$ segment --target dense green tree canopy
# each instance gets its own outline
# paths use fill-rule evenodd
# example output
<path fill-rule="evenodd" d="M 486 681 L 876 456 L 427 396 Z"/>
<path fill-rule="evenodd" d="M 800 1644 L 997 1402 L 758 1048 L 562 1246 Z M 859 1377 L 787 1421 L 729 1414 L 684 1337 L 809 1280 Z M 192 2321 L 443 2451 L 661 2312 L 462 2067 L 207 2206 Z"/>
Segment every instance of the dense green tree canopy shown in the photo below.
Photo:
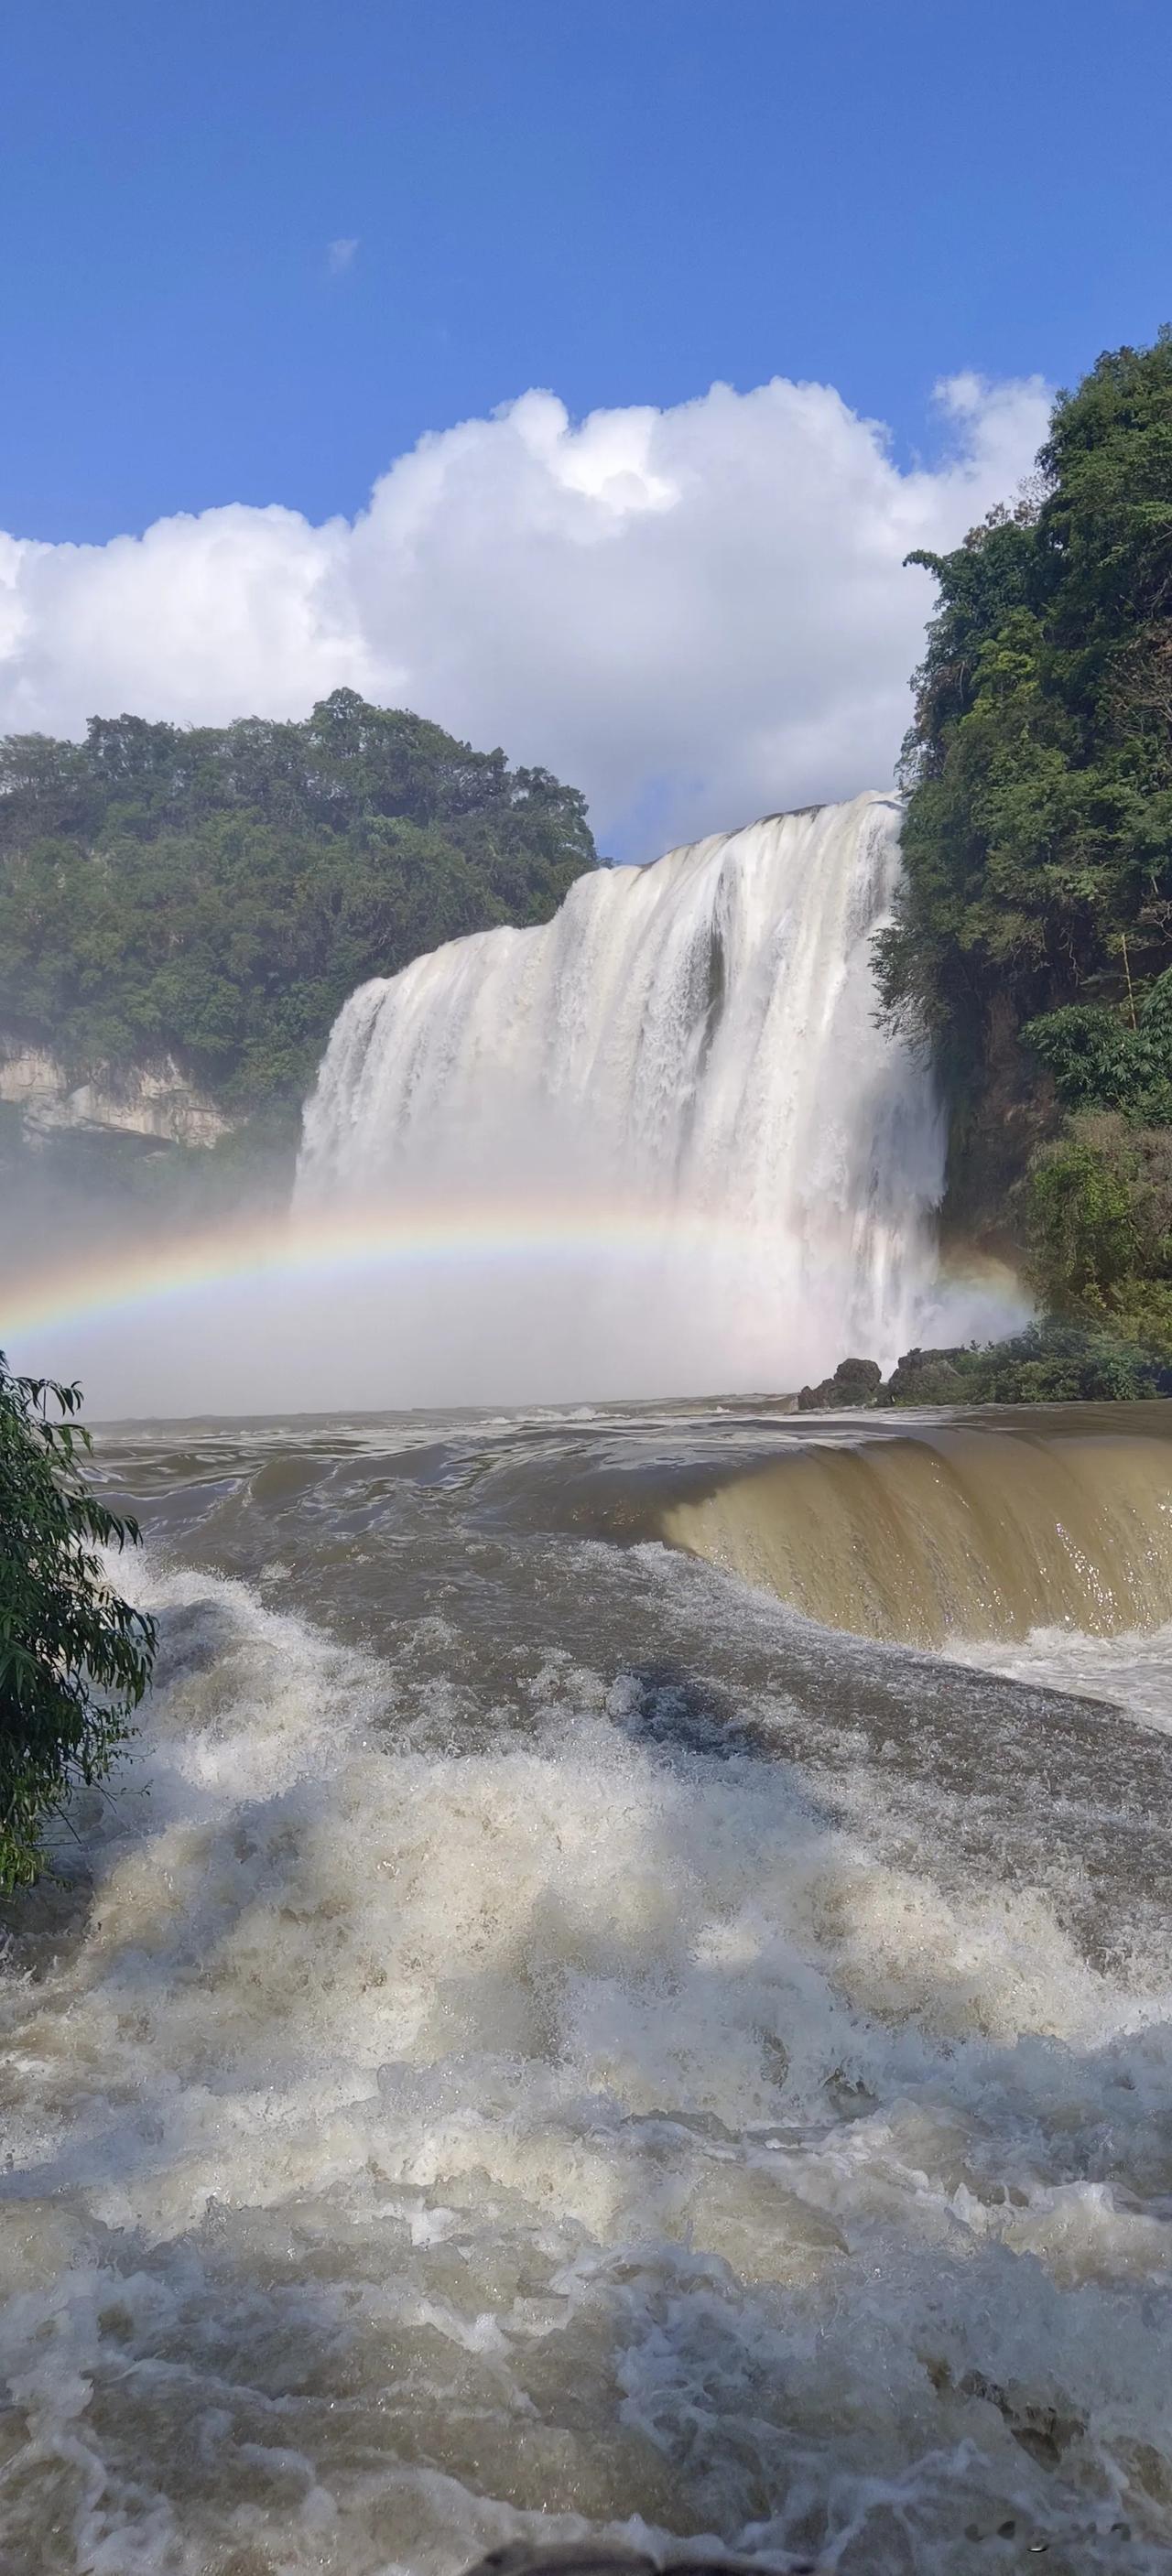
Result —
<path fill-rule="evenodd" d="M 412 713 L 379 709 L 340 689 L 302 722 L 241 721 L 224 728 L 186 730 L 129 716 L 92 722 L 81 745 L 32 735 L 0 743 L 0 1029 L 53 1048 L 79 1073 L 169 1053 L 229 1109 L 252 1109 L 295 1096 L 309 1080 L 335 1012 L 354 986 L 451 937 L 490 925 L 545 921 L 595 855 L 582 797 L 540 769 L 509 769 L 502 751 L 476 752 Z"/>
<path fill-rule="evenodd" d="M 937 1035 L 949 1057 L 980 1061 L 994 1004 L 1008 1004 L 1018 1025 L 1069 1005 L 1096 1005 L 1128 1017 L 1172 958 L 1172 336 L 1165 331 L 1150 350 L 1108 353 L 1073 394 L 1058 398 L 1033 497 L 993 514 L 950 556 L 919 555 L 940 583 L 940 602 L 916 684 L 916 715 L 905 752 L 910 798 L 904 838 L 908 890 L 902 920 L 883 943 L 882 973 L 889 1006 Z"/>
<path fill-rule="evenodd" d="M 949 556 L 919 555 L 940 584 L 906 749 L 905 890 L 899 919 L 878 945 L 881 988 L 890 1016 L 930 1040 L 952 1101 L 952 1201 L 970 1227 L 993 1232 L 1011 1209 L 1039 1286 L 1057 1311 L 1110 1320 L 1172 1346 L 1172 1254 L 1160 1139 L 1172 1116 L 1172 335 L 1165 330 L 1150 349 L 1107 353 L 1073 393 L 1059 396 L 1033 488 L 1011 508 L 999 508 Z"/>

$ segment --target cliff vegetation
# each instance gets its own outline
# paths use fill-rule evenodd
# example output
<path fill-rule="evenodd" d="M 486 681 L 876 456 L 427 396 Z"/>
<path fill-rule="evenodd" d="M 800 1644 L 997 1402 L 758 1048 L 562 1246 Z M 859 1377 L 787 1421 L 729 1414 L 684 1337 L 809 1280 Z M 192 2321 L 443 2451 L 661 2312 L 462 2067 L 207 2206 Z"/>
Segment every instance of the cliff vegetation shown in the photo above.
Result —
<path fill-rule="evenodd" d="M 1031 485 L 946 555 L 918 554 L 940 586 L 904 753 L 906 885 L 900 917 L 880 941 L 879 972 L 887 1014 L 933 1049 L 951 1107 L 948 1217 L 957 1230 L 1022 1255 L 1043 1307 L 1058 1320 L 1172 1358 L 1172 335 L 1165 329 L 1152 347 L 1108 352 L 1073 392 L 1059 395 Z"/>

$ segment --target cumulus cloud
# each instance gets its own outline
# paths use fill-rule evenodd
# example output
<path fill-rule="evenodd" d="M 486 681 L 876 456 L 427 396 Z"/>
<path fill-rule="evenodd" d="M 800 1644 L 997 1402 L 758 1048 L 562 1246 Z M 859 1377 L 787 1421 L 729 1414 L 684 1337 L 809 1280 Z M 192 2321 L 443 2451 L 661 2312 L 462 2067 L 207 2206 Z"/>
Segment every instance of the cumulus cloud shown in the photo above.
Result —
<path fill-rule="evenodd" d="M 992 385 L 967 374 L 936 388 L 947 448 L 933 464 L 898 465 L 883 426 L 853 413 L 832 388 L 778 379 L 743 395 L 722 384 L 678 407 L 598 411 L 576 425 L 552 393 L 531 391 L 494 414 L 425 437 L 380 479 L 358 519 L 313 525 L 293 510 L 230 505 L 90 547 L 0 539 L 0 729 L 80 731 L 94 711 L 219 722 L 241 713 L 298 714 L 338 684 L 423 712 L 482 746 L 501 742 L 514 760 L 543 763 L 587 791 L 600 844 L 633 855 L 771 810 L 886 784 L 908 717 L 907 685 L 933 595 L 928 575 L 901 567 L 909 549 L 946 547 L 1025 475 L 1047 424 L 1047 391 L 1039 380 Z"/>
<path fill-rule="evenodd" d="M 330 274 L 336 276 L 342 274 L 352 264 L 359 246 L 358 237 L 340 237 L 329 242 L 327 246 L 327 263 Z"/>

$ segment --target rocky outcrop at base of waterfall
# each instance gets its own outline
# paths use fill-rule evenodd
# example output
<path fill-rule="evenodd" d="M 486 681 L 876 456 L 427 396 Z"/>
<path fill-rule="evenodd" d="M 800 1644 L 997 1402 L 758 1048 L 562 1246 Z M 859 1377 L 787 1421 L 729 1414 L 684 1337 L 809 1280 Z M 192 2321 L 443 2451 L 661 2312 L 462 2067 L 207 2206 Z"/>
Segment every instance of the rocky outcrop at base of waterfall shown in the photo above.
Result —
<path fill-rule="evenodd" d="M 851 1358 L 817 1386 L 804 1386 L 796 1399 L 799 1412 L 1099 1401 L 1143 1400 L 1172 1395 L 1172 1368 L 1160 1352 L 1103 1330 L 1050 1318 L 1040 1319 L 1012 1337 L 997 1343 L 910 1349 L 885 1380 L 877 1363 Z"/>
<path fill-rule="evenodd" d="M 66 1132 L 92 1136 L 115 1134 L 155 1145 L 210 1146 L 232 1130 L 234 1124 L 168 1055 L 150 1063 L 92 1069 L 80 1075 L 44 1049 L 0 1042 L 0 1101 L 18 1112 L 26 1141 L 33 1146 Z"/>
<path fill-rule="evenodd" d="M 813 1386 L 803 1386 L 796 1400 L 796 1409 L 801 1412 L 869 1407 L 877 1403 L 882 1386 L 882 1370 L 877 1362 L 853 1357 L 841 1362 L 832 1376 Z"/>

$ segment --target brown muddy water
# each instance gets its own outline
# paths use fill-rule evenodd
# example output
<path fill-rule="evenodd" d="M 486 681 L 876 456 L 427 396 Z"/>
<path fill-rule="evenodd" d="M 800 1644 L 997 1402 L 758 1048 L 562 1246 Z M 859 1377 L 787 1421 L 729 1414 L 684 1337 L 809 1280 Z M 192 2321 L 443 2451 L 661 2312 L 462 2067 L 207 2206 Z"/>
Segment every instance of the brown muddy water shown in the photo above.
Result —
<path fill-rule="evenodd" d="M 741 1404 L 130 1427 L 102 1436 L 102 1475 L 143 1518 L 148 1551 L 132 1577 L 160 1619 L 160 1671 L 133 1760 L 108 1798 L 80 1801 L 60 1851 L 64 1883 L 12 1910 L 2 1978 L 0 2565 L 22 2576 L 448 2576 L 509 2537 L 607 2533 L 663 2549 L 714 2537 L 773 2566 L 935 2576 L 1030 2566 L 1149 2575 L 1172 2568 L 1172 1407 L 799 1423 Z"/>

